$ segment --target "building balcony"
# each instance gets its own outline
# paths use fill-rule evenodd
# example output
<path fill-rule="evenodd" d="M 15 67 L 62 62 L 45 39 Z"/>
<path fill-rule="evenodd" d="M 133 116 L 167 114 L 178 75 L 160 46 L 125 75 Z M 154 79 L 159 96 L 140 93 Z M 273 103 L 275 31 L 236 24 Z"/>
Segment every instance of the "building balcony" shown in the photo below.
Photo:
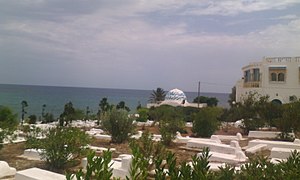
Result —
<path fill-rule="evenodd" d="M 255 82 L 244 82 L 243 85 L 244 88 L 257 88 L 261 87 L 261 82 L 257 81 Z"/>

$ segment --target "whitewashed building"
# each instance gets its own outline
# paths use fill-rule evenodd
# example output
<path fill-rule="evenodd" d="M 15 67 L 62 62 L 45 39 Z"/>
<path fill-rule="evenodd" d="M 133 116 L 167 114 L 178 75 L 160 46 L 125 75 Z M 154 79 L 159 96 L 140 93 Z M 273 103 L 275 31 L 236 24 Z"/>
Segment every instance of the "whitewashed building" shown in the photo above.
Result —
<path fill-rule="evenodd" d="M 236 101 L 241 102 L 245 96 L 246 96 L 251 92 L 256 92 L 261 95 L 268 95 L 271 101 L 279 104 L 292 102 L 300 98 L 300 57 L 264 57 L 261 62 L 255 62 L 248 65 L 242 68 L 243 74 L 244 74 L 241 80 L 238 81 L 236 85 Z"/>
<path fill-rule="evenodd" d="M 153 107 L 157 107 L 163 105 L 177 106 L 190 107 L 196 107 L 200 108 L 205 107 L 208 105 L 205 103 L 199 103 L 201 104 L 193 103 L 189 103 L 187 100 L 187 98 L 184 92 L 176 88 L 171 90 L 166 94 L 165 100 L 159 103 L 149 103 L 147 104 L 147 108 Z"/>

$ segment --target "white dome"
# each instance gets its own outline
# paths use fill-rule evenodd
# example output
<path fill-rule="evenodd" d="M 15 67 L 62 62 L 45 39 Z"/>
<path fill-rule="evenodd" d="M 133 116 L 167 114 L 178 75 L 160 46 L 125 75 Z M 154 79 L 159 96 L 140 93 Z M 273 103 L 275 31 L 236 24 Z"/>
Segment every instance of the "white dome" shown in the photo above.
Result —
<path fill-rule="evenodd" d="M 187 98 L 183 91 L 182 91 L 178 89 L 175 89 L 171 90 L 167 93 L 165 97 L 165 101 L 177 101 L 181 103 L 182 103 L 182 102 L 187 100 Z"/>

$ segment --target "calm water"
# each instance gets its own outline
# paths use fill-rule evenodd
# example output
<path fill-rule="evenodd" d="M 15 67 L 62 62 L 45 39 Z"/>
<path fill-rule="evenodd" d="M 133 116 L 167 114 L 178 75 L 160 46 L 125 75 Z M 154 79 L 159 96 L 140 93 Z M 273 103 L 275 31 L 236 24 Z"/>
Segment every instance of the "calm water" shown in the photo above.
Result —
<path fill-rule="evenodd" d="M 98 104 L 102 98 L 107 97 L 109 102 L 109 103 L 116 104 L 121 101 L 124 101 L 126 104 L 134 112 L 139 102 L 144 106 L 146 106 L 148 100 L 152 91 L 153 90 L 139 90 L 117 89 L 95 88 L 64 87 L 46 86 L 17 85 L 8 85 L 0 84 L 0 105 L 4 105 L 10 107 L 16 113 L 20 116 L 21 106 L 21 101 L 26 100 L 29 106 L 27 108 L 28 115 L 33 114 L 40 116 L 41 114 L 43 104 L 46 104 L 46 112 L 52 113 L 57 117 L 62 113 L 64 105 L 65 104 L 70 101 L 72 101 L 74 108 L 85 109 L 88 105 L 92 113 L 96 113 L 98 109 Z M 201 93 L 201 97 L 202 96 L 216 97 L 219 101 L 218 105 L 224 107 L 228 106 L 227 102 L 229 94 L 225 93 Z M 197 97 L 197 92 L 185 92 L 189 102 L 192 102 L 195 97 Z"/>

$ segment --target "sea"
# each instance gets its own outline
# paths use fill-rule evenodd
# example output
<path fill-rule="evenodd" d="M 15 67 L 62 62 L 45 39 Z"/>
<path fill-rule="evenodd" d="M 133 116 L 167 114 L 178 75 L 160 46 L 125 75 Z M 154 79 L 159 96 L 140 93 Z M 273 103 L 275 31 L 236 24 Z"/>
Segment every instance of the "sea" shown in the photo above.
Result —
<path fill-rule="evenodd" d="M 124 101 L 126 105 L 131 109 L 131 113 L 134 113 L 138 105 L 146 106 L 146 105 L 153 90 L 116 89 L 102 88 L 71 87 L 46 86 L 26 85 L 16 85 L 0 84 L 0 105 L 7 106 L 12 109 L 15 114 L 20 118 L 21 114 L 21 103 L 24 99 L 28 103 L 28 107 L 26 107 L 27 115 L 36 115 L 37 117 L 41 116 L 42 110 L 42 105 L 46 105 L 45 111 L 53 114 L 57 118 L 63 111 L 65 104 L 71 101 L 74 107 L 85 111 L 88 105 L 91 114 L 97 113 L 100 100 L 105 97 L 107 98 L 110 104 L 117 104 L 121 101 Z M 215 97 L 219 100 L 218 106 L 224 107 L 228 107 L 229 93 L 217 93 L 201 92 L 200 96 Z M 188 102 L 192 102 L 195 97 L 197 97 L 198 92 L 185 92 Z"/>

